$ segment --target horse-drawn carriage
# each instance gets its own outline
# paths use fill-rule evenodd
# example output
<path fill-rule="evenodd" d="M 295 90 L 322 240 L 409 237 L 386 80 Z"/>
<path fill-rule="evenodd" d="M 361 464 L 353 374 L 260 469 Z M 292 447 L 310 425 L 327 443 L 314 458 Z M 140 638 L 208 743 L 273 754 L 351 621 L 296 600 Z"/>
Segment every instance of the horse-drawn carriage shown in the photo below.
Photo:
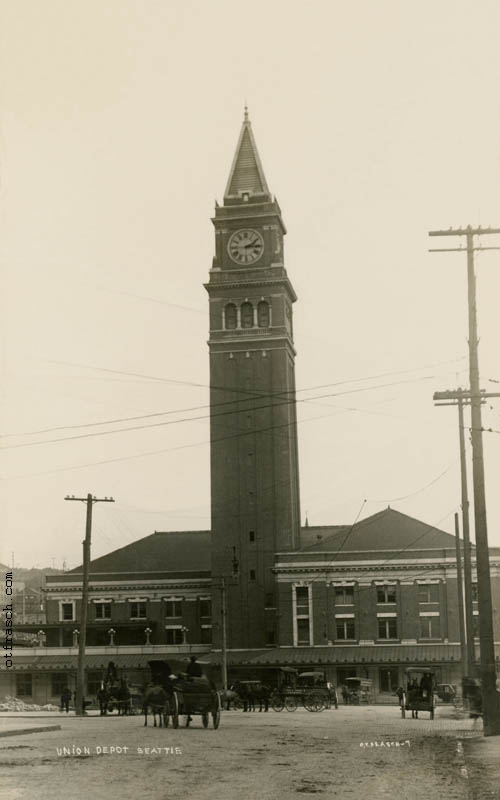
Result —
<path fill-rule="evenodd" d="M 99 704 L 101 716 L 116 710 L 119 715 L 125 715 L 138 713 L 142 707 L 142 691 L 140 687 L 131 685 L 124 674 L 119 675 L 114 663 L 110 662 L 105 676 L 97 693 L 97 700 Z"/>
<path fill-rule="evenodd" d="M 424 711 L 429 712 L 431 721 L 434 719 L 436 703 L 435 684 L 435 674 L 431 667 L 411 667 L 406 669 L 406 688 L 398 690 L 402 718 L 406 717 L 406 711 L 411 711 L 412 718 L 418 718 L 419 711 Z"/>
<path fill-rule="evenodd" d="M 350 677 L 346 679 L 345 684 L 347 692 L 347 703 L 351 705 L 369 704 L 373 702 L 373 681 L 370 679 L 366 679 L 355 677 Z"/>
<path fill-rule="evenodd" d="M 303 705 L 309 712 L 319 712 L 331 707 L 332 703 L 338 708 L 337 691 L 327 683 L 322 672 L 307 672 L 299 673 L 295 668 L 283 667 L 280 671 L 282 680 L 280 689 L 274 692 L 271 698 L 271 703 L 274 710 L 279 712 L 285 709 L 291 712 L 296 710 L 299 705 Z"/>
<path fill-rule="evenodd" d="M 173 728 L 178 728 L 181 715 L 185 717 L 185 726 L 188 727 L 194 715 L 200 715 L 203 727 L 207 728 L 211 716 L 214 729 L 219 728 L 221 713 L 221 703 L 219 694 L 213 684 L 206 677 L 193 677 L 183 674 L 177 676 L 172 674 L 170 667 L 166 662 L 149 661 L 152 675 L 152 682 L 146 692 L 144 700 L 145 724 L 147 726 L 148 709 L 152 710 L 155 727 L 157 714 L 161 725 L 167 727 L 171 718 Z"/>

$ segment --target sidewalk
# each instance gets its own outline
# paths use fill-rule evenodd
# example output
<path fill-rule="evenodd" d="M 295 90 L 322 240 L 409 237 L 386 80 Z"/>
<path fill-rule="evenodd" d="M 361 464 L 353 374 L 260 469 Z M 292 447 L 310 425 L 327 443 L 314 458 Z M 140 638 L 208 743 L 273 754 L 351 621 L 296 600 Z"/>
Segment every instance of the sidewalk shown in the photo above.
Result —
<path fill-rule="evenodd" d="M 40 725 L 40 723 L 32 722 L 24 718 L 16 720 L 11 718 L 2 718 L 0 721 L 0 738 L 10 736 L 22 735 L 32 733 L 37 733 L 61 730 L 61 725 L 57 724 L 50 724 Z"/>
<path fill-rule="evenodd" d="M 56 719 L 61 720 L 76 717 L 75 711 L 70 709 L 69 713 L 58 711 L 37 711 L 33 712 L 25 711 L 4 711 L 0 712 L 0 721 L 4 719 Z M 86 712 L 86 716 L 99 716 L 100 714 L 98 710 L 91 710 Z"/>

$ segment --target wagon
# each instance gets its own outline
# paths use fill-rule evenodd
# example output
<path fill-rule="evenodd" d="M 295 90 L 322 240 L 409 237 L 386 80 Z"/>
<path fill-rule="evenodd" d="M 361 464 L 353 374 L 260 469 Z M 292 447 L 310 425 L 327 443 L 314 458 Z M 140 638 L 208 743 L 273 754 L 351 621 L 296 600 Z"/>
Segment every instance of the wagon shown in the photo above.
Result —
<path fill-rule="evenodd" d="M 179 716 L 185 715 L 185 726 L 188 727 L 194 715 L 200 715 L 203 727 L 207 729 L 211 716 L 214 730 L 219 727 L 221 715 L 221 702 L 219 693 L 203 678 L 181 678 L 174 682 L 172 692 L 169 698 L 169 710 L 174 728 L 179 728 Z"/>
<path fill-rule="evenodd" d="M 300 673 L 292 668 L 281 668 L 284 678 L 284 682 L 280 689 L 274 692 L 271 698 L 272 709 L 278 712 L 284 709 L 291 712 L 295 711 L 299 705 L 303 705 L 309 712 L 318 712 L 330 707 L 333 698 L 327 685 L 324 681 L 323 673 L 315 672 Z M 336 693 L 333 702 L 336 703 Z"/>
<path fill-rule="evenodd" d="M 434 720 L 436 702 L 435 685 L 435 674 L 431 667 L 410 667 L 406 669 L 406 686 L 400 694 L 400 705 L 402 718 L 405 718 L 407 711 L 411 711 L 412 718 L 418 718 L 419 711 L 424 711 L 429 712 L 431 720 Z"/>
<path fill-rule="evenodd" d="M 345 682 L 348 690 L 348 701 L 350 705 L 370 704 L 373 699 L 372 689 L 373 685 L 373 681 L 369 679 L 364 679 L 356 677 L 348 677 Z"/>
<path fill-rule="evenodd" d="M 178 728 L 180 717 L 185 716 L 185 724 L 187 728 L 195 715 L 200 715 L 203 726 L 207 729 L 211 716 L 214 730 L 219 727 L 221 715 L 221 704 L 220 695 L 211 681 L 203 677 L 189 677 L 183 673 L 177 677 L 173 675 L 169 663 L 162 661 L 149 661 L 149 665 L 154 683 L 163 687 L 168 697 L 168 701 L 164 719 L 167 726 L 170 717 L 174 728 Z"/>

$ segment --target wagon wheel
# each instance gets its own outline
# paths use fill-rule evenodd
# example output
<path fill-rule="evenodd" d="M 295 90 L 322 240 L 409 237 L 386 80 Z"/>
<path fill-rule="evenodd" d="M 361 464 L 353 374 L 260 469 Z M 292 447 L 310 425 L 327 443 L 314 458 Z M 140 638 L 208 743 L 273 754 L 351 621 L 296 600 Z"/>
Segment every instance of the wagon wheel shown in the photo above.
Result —
<path fill-rule="evenodd" d="M 172 724 L 175 729 L 179 727 L 179 706 L 177 696 L 178 695 L 174 692 L 172 696 L 171 703 L 171 708 Z"/>
<path fill-rule="evenodd" d="M 284 703 L 285 707 L 288 712 L 293 712 L 297 710 L 298 704 L 296 698 L 293 696 L 286 696 L 285 699 Z"/>
<path fill-rule="evenodd" d="M 271 699 L 271 703 L 272 707 L 275 712 L 281 712 L 283 709 L 285 704 L 284 703 L 283 697 L 279 695 L 274 695 Z"/>
<path fill-rule="evenodd" d="M 308 711 L 313 712 L 318 712 L 323 710 L 323 700 L 321 696 L 314 693 L 309 693 L 304 699 L 304 706 Z"/>
<path fill-rule="evenodd" d="M 219 727 L 221 714 L 221 705 L 220 696 L 218 692 L 214 695 L 214 701 L 212 709 L 213 728 L 216 729 Z"/>

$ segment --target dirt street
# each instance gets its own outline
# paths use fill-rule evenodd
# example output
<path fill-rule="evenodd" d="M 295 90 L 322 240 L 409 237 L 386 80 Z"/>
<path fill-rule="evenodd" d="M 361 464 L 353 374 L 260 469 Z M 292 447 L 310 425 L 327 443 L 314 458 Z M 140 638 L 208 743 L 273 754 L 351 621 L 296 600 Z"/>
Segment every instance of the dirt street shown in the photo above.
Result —
<path fill-rule="evenodd" d="M 142 717 L 58 717 L 62 730 L 49 733 L 25 735 L 0 739 L 0 774 L 1 796 L 13 800 L 66 800 L 70 797 L 79 800 L 186 800 L 272 800 L 305 794 L 322 794 L 327 798 L 382 800 L 390 796 L 402 800 L 465 800 L 468 796 L 467 780 L 462 775 L 460 754 L 457 750 L 457 735 L 473 735 L 469 720 L 455 720 L 450 709 L 438 709 L 436 721 L 401 719 L 397 707 L 341 707 L 336 711 L 263 713 L 223 712 L 220 730 L 202 729 L 200 717 L 195 717 L 191 728 L 144 728 Z"/>

